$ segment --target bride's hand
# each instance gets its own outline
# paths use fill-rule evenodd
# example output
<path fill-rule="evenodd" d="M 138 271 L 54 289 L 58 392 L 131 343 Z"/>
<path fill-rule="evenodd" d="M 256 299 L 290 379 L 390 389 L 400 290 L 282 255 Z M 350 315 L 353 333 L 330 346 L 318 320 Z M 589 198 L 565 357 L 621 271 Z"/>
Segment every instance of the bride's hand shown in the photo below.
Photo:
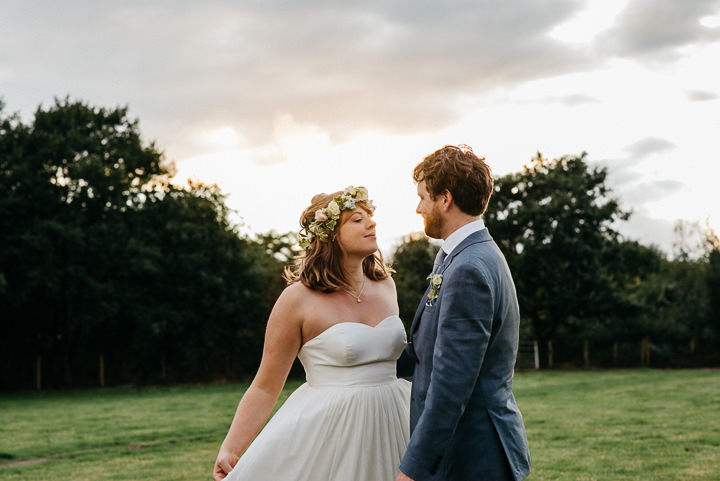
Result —
<path fill-rule="evenodd" d="M 223 451 L 221 450 L 216 460 L 213 472 L 213 481 L 220 481 L 224 479 L 234 467 L 237 463 L 239 458 L 235 455 L 228 451 Z"/>
<path fill-rule="evenodd" d="M 400 472 L 397 477 L 396 480 L 397 481 L 413 481 L 413 479 L 406 475 L 402 472 Z"/>

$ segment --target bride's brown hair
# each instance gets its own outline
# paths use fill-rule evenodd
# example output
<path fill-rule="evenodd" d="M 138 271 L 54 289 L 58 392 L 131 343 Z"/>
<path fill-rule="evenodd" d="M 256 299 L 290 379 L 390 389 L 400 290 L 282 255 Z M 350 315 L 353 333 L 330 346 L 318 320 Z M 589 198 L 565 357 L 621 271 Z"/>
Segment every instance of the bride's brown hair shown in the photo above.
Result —
<path fill-rule="evenodd" d="M 344 289 L 349 290 L 354 289 L 349 281 L 342 262 L 343 253 L 339 245 L 336 241 L 337 231 L 347 218 L 347 212 L 342 211 L 337 224 L 329 236 L 327 241 L 322 241 L 316 237 L 312 238 L 310 245 L 303 253 L 295 258 L 292 268 L 286 267 L 283 276 L 289 285 L 298 282 L 311 289 L 323 292 L 333 292 Z M 362 261 L 363 273 L 372 280 L 382 280 L 388 278 L 394 270 L 385 264 L 381 251 L 377 250 Z M 340 191 L 330 194 L 319 194 L 313 197 L 310 205 L 305 209 L 300 218 L 301 227 L 306 231 L 314 220 L 316 211 L 327 207 L 334 198 L 340 195 L 344 192 Z M 371 216 L 374 209 L 365 201 L 356 201 L 355 205 L 364 209 Z"/>

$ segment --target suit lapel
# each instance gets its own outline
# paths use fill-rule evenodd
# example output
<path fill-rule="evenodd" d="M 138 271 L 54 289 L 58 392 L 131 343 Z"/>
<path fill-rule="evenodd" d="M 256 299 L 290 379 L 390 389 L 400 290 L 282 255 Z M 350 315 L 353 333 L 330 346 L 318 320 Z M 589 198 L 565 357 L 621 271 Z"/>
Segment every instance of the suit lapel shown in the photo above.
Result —
<path fill-rule="evenodd" d="M 438 272 L 441 274 L 447 269 L 454 258 L 465 249 L 471 245 L 492 240 L 492 238 L 489 234 L 486 228 L 473 233 L 462 241 L 447 257 Z"/>
<path fill-rule="evenodd" d="M 429 284 L 421 301 L 416 311 L 413 321 L 411 325 L 410 338 L 412 339 L 414 333 L 417 329 L 418 324 L 423 312 L 427 302 L 430 289 Z"/>
<path fill-rule="evenodd" d="M 467 247 L 473 244 L 493 240 L 487 229 L 482 229 L 481 231 L 475 232 L 463 240 L 445 259 L 438 272 L 441 274 L 448 268 L 454 258 Z M 419 326 L 421 317 L 427 302 L 430 289 L 429 284 L 417 309 L 410 330 L 410 342 L 412 342 Z"/>

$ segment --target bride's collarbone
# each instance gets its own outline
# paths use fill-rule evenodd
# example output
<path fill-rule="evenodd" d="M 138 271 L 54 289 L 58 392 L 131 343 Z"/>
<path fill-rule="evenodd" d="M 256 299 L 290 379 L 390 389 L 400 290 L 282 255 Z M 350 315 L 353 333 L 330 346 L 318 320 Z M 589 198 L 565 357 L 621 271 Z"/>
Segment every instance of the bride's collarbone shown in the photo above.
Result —
<path fill-rule="evenodd" d="M 313 293 L 318 295 L 309 296 L 302 309 L 302 329 L 303 342 L 307 342 L 334 325 L 344 323 L 357 323 L 373 327 L 395 314 L 392 299 L 387 299 L 379 293 L 373 290 L 368 291 L 367 286 L 361 297 L 359 302 L 346 292 L 340 291 L 329 293 Z"/>

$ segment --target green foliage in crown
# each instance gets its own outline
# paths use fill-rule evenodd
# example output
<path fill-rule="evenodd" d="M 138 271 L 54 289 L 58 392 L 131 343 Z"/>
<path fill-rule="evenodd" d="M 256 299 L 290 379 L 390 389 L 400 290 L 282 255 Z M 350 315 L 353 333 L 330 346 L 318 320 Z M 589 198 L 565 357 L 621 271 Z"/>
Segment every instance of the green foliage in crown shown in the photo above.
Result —
<path fill-rule="evenodd" d="M 375 208 L 372 202 L 368 197 L 368 192 L 367 188 L 362 186 L 358 187 L 348 186 L 343 193 L 333 198 L 326 208 L 318 209 L 315 213 L 315 220 L 306 228 L 300 231 L 299 236 L 299 244 L 302 248 L 307 249 L 311 246 L 313 238 L 316 238 L 323 242 L 328 241 L 338 222 L 342 211 L 355 209 L 357 202 L 365 202 L 373 212 Z"/>

